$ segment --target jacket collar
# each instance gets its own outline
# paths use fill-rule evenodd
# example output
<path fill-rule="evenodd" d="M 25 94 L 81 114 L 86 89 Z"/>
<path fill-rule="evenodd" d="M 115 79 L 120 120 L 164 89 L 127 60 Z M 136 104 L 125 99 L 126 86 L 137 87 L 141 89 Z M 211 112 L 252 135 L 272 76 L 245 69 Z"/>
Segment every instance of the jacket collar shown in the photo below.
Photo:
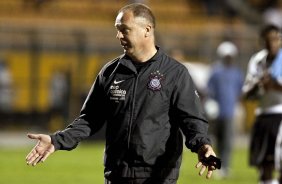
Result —
<path fill-rule="evenodd" d="M 122 54 L 124 55 L 121 55 L 119 62 L 121 64 L 128 68 L 136 73 L 137 72 L 135 67 L 132 62 L 132 59 L 128 56 L 126 54 Z M 160 48 L 161 47 L 156 46 L 157 51 L 155 55 L 150 59 L 147 61 L 145 62 L 150 62 L 150 63 L 158 61 L 160 61 L 161 56 L 163 52 Z"/>

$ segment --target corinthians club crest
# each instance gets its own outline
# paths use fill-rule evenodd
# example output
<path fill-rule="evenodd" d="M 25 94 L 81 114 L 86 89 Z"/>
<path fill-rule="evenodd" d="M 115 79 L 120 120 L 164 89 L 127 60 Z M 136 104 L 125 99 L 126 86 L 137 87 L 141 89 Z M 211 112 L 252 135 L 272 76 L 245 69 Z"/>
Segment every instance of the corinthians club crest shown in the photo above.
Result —
<path fill-rule="evenodd" d="M 161 89 L 162 85 L 161 81 L 164 79 L 163 73 L 162 75 L 159 71 L 157 71 L 152 73 L 151 73 L 149 78 L 148 87 L 150 89 L 154 91 L 159 91 Z"/>

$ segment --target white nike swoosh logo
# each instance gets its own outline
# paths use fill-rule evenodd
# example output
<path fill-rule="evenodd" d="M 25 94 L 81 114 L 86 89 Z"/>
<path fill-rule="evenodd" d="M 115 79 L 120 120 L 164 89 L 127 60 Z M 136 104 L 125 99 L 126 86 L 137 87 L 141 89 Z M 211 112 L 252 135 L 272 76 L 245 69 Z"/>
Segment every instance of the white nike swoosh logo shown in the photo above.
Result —
<path fill-rule="evenodd" d="M 114 80 L 114 84 L 118 84 L 124 81 L 125 80 L 122 80 L 118 81 Z"/>

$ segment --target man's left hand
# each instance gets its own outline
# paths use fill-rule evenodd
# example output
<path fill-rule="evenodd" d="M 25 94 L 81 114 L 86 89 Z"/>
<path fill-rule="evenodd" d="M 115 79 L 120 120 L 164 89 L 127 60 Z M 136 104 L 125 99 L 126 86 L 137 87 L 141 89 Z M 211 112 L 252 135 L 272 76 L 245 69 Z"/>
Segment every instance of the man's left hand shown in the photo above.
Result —
<path fill-rule="evenodd" d="M 211 146 L 206 144 L 201 147 L 198 152 L 198 158 L 199 162 L 197 163 L 196 168 L 200 168 L 200 170 L 199 175 L 202 176 L 207 168 L 207 171 L 208 169 L 206 177 L 207 179 L 211 178 L 213 171 L 217 169 L 216 168 L 214 165 L 210 165 L 202 161 L 205 158 L 207 158 L 212 155 L 212 156 L 216 156 L 215 152 L 214 152 L 212 147 Z"/>

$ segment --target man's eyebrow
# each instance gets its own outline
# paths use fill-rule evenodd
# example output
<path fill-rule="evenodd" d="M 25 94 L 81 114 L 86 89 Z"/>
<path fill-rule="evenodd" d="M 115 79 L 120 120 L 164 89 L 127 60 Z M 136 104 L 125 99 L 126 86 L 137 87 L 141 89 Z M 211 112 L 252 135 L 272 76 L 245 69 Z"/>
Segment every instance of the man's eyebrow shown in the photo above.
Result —
<path fill-rule="evenodd" d="M 130 27 L 124 24 L 115 24 L 115 27 L 121 29 L 130 29 Z"/>

